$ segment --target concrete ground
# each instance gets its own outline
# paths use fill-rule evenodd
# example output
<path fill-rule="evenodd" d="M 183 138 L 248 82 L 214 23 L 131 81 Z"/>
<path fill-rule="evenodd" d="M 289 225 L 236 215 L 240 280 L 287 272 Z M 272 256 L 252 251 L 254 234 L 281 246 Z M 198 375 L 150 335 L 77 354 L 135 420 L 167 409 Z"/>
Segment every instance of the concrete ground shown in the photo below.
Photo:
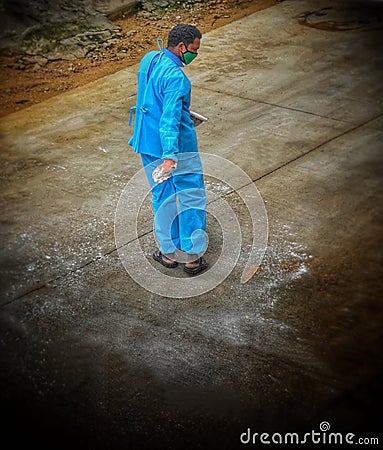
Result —
<path fill-rule="evenodd" d="M 1 324 L 1 403 L 7 418 L 2 420 L 2 435 L 24 449 L 34 444 L 42 448 L 156 449 L 237 448 L 244 446 L 249 433 L 320 432 L 322 440 L 328 423 L 332 432 L 354 433 L 357 438 L 378 436 L 382 428 L 382 278 L 382 181 L 383 101 L 381 2 L 350 2 L 318 0 L 286 0 L 278 5 L 204 35 L 199 57 L 186 71 L 193 83 L 192 108 L 210 119 L 197 129 L 201 151 L 224 158 L 245 171 L 253 182 L 230 190 L 236 171 L 223 167 L 218 177 L 206 177 L 207 190 L 222 197 L 238 219 L 242 233 L 239 260 L 225 281 L 217 280 L 214 266 L 229 267 L 231 259 L 219 257 L 225 239 L 232 240 L 229 227 L 222 231 L 220 215 L 208 214 L 209 247 L 207 253 L 212 267 L 200 279 L 214 287 L 205 293 L 181 298 L 159 295 L 134 281 L 119 256 L 133 241 L 116 249 L 113 221 L 120 196 L 142 166 L 126 143 L 132 131 L 127 125 L 129 107 L 134 105 L 136 66 L 2 119 Z M 268 245 L 259 270 L 247 283 L 239 282 L 253 244 L 251 215 L 241 198 L 255 185 L 263 198 L 268 218 Z M 186 279 L 180 267 L 173 271 L 158 268 L 150 256 L 155 247 L 149 199 L 130 205 L 138 213 L 138 240 L 148 261 L 136 268 L 146 282 L 151 265 L 162 273 L 162 286 L 174 279 L 198 286 L 199 278 Z"/>

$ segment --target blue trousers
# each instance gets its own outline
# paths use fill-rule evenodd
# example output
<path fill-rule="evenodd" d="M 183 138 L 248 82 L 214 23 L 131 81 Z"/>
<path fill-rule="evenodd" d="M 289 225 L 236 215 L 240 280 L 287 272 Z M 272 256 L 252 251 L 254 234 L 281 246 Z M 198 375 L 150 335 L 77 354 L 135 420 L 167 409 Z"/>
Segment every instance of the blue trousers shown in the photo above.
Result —
<path fill-rule="evenodd" d="M 180 250 L 191 255 L 202 255 L 206 249 L 206 196 L 203 178 L 201 161 L 198 153 L 182 153 L 178 155 L 177 168 L 169 179 L 161 183 L 155 183 L 152 178 L 152 171 L 164 161 L 146 154 L 141 154 L 142 160 L 151 189 L 155 232 L 160 246 L 160 250 L 163 254 L 171 256 L 176 250 Z"/>

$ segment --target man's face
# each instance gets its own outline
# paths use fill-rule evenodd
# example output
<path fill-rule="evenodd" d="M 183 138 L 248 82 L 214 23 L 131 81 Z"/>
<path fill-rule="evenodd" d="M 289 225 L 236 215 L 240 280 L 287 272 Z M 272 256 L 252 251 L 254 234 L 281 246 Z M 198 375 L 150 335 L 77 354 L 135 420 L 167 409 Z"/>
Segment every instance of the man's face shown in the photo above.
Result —
<path fill-rule="evenodd" d="M 185 45 L 185 51 L 187 50 L 194 53 L 198 53 L 198 51 L 200 47 L 200 40 L 199 38 L 195 38 L 194 42 L 188 45 L 187 49 Z"/>
<path fill-rule="evenodd" d="M 193 42 L 186 47 L 184 43 L 180 43 L 179 46 L 179 52 L 180 50 L 179 56 L 184 63 L 188 64 L 194 60 L 198 53 L 198 52 L 200 45 L 200 40 L 199 38 L 195 38 L 194 42 Z"/>

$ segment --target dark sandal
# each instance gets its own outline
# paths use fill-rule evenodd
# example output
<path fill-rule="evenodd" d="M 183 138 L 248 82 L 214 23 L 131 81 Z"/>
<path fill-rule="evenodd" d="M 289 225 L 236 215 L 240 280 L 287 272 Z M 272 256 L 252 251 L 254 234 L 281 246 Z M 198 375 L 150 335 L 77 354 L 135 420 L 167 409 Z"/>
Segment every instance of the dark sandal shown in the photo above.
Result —
<path fill-rule="evenodd" d="M 173 263 L 168 263 L 163 259 L 163 255 L 161 251 L 159 250 L 157 250 L 153 255 L 154 260 L 155 260 L 160 263 L 164 266 L 168 268 L 174 268 L 178 266 L 178 264 L 175 260 Z"/>
<path fill-rule="evenodd" d="M 199 265 L 193 268 L 191 268 L 184 266 L 183 270 L 190 275 L 195 275 L 204 270 L 209 266 L 207 265 L 209 265 L 207 261 L 204 257 L 200 257 L 198 261 L 199 263 Z"/>

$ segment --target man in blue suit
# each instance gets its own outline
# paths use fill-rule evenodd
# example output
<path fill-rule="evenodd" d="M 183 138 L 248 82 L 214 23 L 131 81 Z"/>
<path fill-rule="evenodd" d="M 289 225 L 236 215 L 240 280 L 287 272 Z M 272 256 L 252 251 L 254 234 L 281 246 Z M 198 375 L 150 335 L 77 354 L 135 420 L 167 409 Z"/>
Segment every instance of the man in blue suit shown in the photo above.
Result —
<path fill-rule="evenodd" d="M 136 105 L 131 109 L 135 111 L 134 133 L 129 142 L 135 152 L 140 153 L 152 191 L 152 200 L 155 230 L 160 247 L 153 255 L 154 259 L 166 267 L 173 268 L 178 265 L 177 259 L 185 262 L 184 271 L 191 275 L 195 275 L 208 267 L 208 261 L 202 256 L 206 250 L 206 198 L 201 163 L 198 152 L 198 145 L 194 123 L 190 116 L 191 83 L 181 68 L 189 63 L 197 56 L 202 36 L 200 32 L 194 25 L 178 24 L 170 31 L 168 37 L 168 47 L 147 53 L 142 59 L 138 71 L 138 88 Z M 170 176 L 162 182 L 154 182 L 152 175 L 157 167 Z"/>

